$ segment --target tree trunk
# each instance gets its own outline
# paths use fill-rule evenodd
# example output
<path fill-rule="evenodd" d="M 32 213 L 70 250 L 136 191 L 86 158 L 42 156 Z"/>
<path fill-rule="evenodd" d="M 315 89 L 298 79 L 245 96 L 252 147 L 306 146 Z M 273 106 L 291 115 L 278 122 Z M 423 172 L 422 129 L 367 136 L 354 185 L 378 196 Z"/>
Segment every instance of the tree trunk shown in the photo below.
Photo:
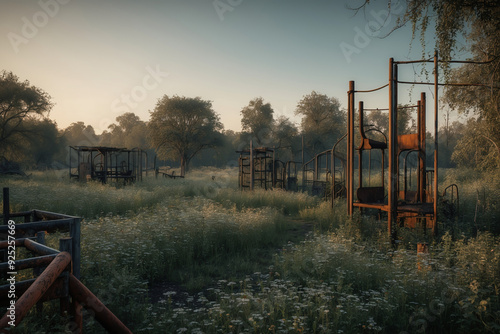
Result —
<path fill-rule="evenodd" d="M 181 176 L 185 177 L 186 167 L 186 158 L 183 156 L 181 156 L 180 166 L 181 168 Z"/>
<path fill-rule="evenodd" d="M 185 155 L 181 155 L 181 176 L 185 176 L 185 174 L 189 169 L 189 165 L 191 158 L 190 158 Z"/>

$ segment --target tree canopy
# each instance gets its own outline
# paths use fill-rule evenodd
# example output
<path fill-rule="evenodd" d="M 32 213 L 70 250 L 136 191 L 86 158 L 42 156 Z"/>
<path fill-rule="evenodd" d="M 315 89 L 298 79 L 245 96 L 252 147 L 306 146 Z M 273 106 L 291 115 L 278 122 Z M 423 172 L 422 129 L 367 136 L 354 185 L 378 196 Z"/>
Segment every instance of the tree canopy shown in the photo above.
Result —
<path fill-rule="evenodd" d="M 220 143 L 220 132 L 223 128 L 218 115 L 213 109 L 210 101 L 203 100 L 199 97 L 193 98 L 175 96 L 171 97 L 164 95 L 158 102 L 151 116 L 148 126 L 149 134 L 152 145 L 156 150 L 159 156 L 163 158 L 179 159 L 181 164 L 181 175 L 184 175 L 188 168 L 190 160 L 203 149 L 216 146 Z"/>
<path fill-rule="evenodd" d="M 264 103 L 264 99 L 260 97 L 252 100 L 240 112 L 242 117 L 241 120 L 242 130 L 248 133 L 256 140 L 258 145 L 262 145 L 270 139 L 274 121 L 274 116 L 273 118 L 274 111 L 269 103 Z"/>
<path fill-rule="evenodd" d="M 346 114 L 341 110 L 339 100 L 332 97 L 312 91 L 309 95 L 304 96 L 299 102 L 295 111 L 295 115 L 302 115 L 301 128 L 302 132 L 305 136 L 307 146 L 312 148 L 314 152 L 318 153 L 320 151 L 331 147 L 339 137 L 341 137 L 346 131 Z"/>
<path fill-rule="evenodd" d="M 28 140 L 33 139 L 36 134 L 35 130 L 28 121 L 41 120 L 49 113 L 53 105 L 50 100 L 50 96 L 40 88 L 30 85 L 29 81 L 21 82 L 18 77 L 11 72 L 2 71 L 0 74 L 0 155 L 15 156 L 16 150 L 21 149 L 20 145 Z"/>
<path fill-rule="evenodd" d="M 146 135 L 147 131 L 147 127 L 146 123 L 133 113 L 128 112 L 116 117 L 117 124 L 112 124 L 108 126 L 108 130 L 103 132 L 101 135 L 101 139 L 100 144 L 103 145 L 117 147 L 123 147 L 131 149 L 134 148 L 139 148 L 144 149 L 149 146 Z"/>

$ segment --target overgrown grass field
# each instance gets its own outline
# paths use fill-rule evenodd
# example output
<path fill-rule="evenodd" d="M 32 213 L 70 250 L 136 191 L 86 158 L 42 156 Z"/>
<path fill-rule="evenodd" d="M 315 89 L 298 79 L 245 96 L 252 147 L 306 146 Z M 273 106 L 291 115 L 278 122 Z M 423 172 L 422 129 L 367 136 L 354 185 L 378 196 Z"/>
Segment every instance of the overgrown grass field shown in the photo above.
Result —
<path fill-rule="evenodd" d="M 395 247 L 388 239 L 385 223 L 358 214 L 352 218 L 346 217 L 345 202 L 339 201 L 332 210 L 329 204 L 307 194 L 257 190 L 252 192 L 237 190 L 237 171 L 232 169 L 206 169 L 192 172 L 184 179 L 169 180 L 150 177 L 131 186 L 74 183 L 68 181 L 66 175 L 53 172 L 33 175 L 29 178 L 0 178 L 1 185 L 10 187 L 12 211 L 39 209 L 82 216 L 82 281 L 135 333 L 489 333 L 500 333 L 500 221 L 500 181 L 497 175 L 473 175 L 469 172 L 449 170 L 444 179 L 444 184 L 457 183 L 460 188 L 460 214 L 456 220 L 440 220 L 440 236 L 434 237 L 418 231 L 401 230 Z M 59 317 L 57 303 L 47 303 L 42 314 L 37 314 L 34 309 L 12 333 L 71 333 L 66 320 Z M 87 314 L 85 318 L 85 333 L 103 333 L 103 329 Z M 430 254 L 416 256 L 416 242 L 428 242 Z M 55 234 L 48 238 L 55 248 L 59 236 Z"/>

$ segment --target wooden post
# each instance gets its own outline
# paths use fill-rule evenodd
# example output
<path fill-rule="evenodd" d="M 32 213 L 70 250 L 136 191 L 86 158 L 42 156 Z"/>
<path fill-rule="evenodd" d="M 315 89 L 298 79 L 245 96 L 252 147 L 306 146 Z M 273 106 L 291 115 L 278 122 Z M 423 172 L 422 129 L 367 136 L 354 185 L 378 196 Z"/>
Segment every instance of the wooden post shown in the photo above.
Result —
<path fill-rule="evenodd" d="M 36 242 L 40 244 L 45 245 L 45 231 L 40 231 L 36 233 Z M 43 268 L 39 267 L 35 268 L 33 268 L 33 273 L 35 277 L 37 277 L 43 272 Z"/>
<path fill-rule="evenodd" d="M 36 233 L 36 242 L 40 244 L 45 245 L 45 231 L 40 231 Z M 35 277 L 37 277 L 44 271 L 46 267 L 36 267 L 34 268 L 33 269 L 33 273 Z M 36 307 L 37 312 L 40 314 L 43 312 L 43 302 L 37 302 Z"/>
<path fill-rule="evenodd" d="M 73 269 L 73 273 L 78 279 L 80 278 L 81 256 L 81 218 L 74 217 L 70 224 L 70 236 L 72 240 L 72 253 Z"/>

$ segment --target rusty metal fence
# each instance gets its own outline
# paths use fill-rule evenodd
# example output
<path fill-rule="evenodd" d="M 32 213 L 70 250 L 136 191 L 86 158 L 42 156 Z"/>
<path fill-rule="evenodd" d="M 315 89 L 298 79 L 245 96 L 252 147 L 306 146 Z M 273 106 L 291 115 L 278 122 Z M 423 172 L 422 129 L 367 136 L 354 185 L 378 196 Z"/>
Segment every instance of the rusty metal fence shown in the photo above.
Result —
<path fill-rule="evenodd" d="M 18 325 L 35 305 L 38 311 L 42 310 L 44 301 L 60 300 L 61 314 L 71 315 L 71 322 L 68 327 L 73 333 L 82 333 L 83 326 L 82 307 L 89 309 L 98 322 L 110 333 L 132 333 L 129 329 L 91 292 L 79 281 L 80 275 L 81 250 L 80 243 L 80 228 L 81 218 L 67 215 L 39 210 L 11 213 L 9 207 L 9 188 L 3 188 L 3 221 L 8 223 L 0 226 L 0 235 L 3 239 L 0 243 L 0 276 L 9 283 L 0 286 L 0 304 L 7 309 L 0 321 L 0 333 L 7 333 L 8 329 Z M 59 251 L 45 245 L 45 233 L 55 231 L 69 233 L 69 236 L 61 238 L 59 242 Z M 16 259 L 16 248 L 24 248 L 33 254 L 32 258 Z M 18 280 L 18 271 L 33 269 L 33 279 Z"/>

